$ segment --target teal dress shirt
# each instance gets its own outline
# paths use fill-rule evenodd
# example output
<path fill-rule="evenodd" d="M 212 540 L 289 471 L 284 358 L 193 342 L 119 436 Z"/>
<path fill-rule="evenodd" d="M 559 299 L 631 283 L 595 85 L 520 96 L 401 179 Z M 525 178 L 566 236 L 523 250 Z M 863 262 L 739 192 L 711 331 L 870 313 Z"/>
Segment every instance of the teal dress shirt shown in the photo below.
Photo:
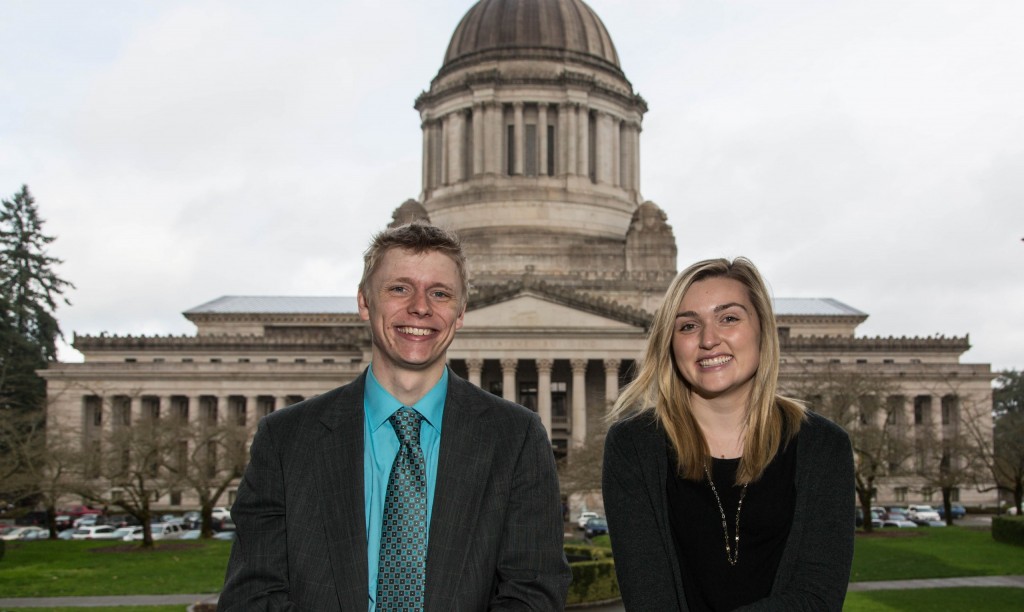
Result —
<path fill-rule="evenodd" d="M 396 434 L 388 419 L 403 405 L 382 387 L 373 375 L 372 363 L 368 369 L 364 393 L 364 489 L 365 499 L 368 566 L 368 592 L 370 612 L 374 612 L 378 573 L 380 543 L 383 519 L 383 509 L 390 472 L 399 450 L 399 442 Z M 448 383 L 448 372 L 446 367 L 440 380 L 422 399 L 411 406 L 423 417 L 420 435 L 420 444 L 426 464 L 428 506 L 427 511 L 427 524 L 429 529 L 436 482 L 443 412 Z"/>

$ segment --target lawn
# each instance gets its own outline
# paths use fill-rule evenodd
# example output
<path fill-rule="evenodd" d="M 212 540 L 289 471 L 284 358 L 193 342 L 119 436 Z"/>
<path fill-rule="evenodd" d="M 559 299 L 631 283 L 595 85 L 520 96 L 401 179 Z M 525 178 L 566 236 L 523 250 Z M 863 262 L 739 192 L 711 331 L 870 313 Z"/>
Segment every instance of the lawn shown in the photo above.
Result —
<path fill-rule="evenodd" d="M 129 545 L 100 542 L 46 541 L 10 544 L 0 566 L 0 597 L 75 596 L 141 594 L 216 593 L 221 587 L 231 542 L 210 541 L 163 543 L 150 552 Z M 1024 575 L 1024 548 L 994 542 L 988 530 L 951 527 L 930 529 L 887 531 L 871 536 L 857 535 L 852 580 L 861 581 L 991 575 Z M 844 609 L 848 612 L 889 612 L 939 609 L 952 612 L 984 611 L 993 612 L 1024 610 L 1024 589 L 1000 588 L 953 588 L 928 590 L 850 592 Z M 161 612 L 182 607 L 115 608 L 116 612 Z"/>
<path fill-rule="evenodd" d="M 159 542 L 153 550 L 143 550 L 137 544 L 77 541 L 38 541 L 8 544 L 5 557 L 0 562 L 0 597 L 42 597 L 150 594 L 217 593 L 222 585 L 231 543 L 222 541 Z"/>
<path fill-rule="evenodd" d="M 859 533 L 855 545 L 855 554 L 851 582 L 866 581 L 994 575 L 1024 575 L 1024 548 L 996 542 L 992 538 L 988 529 L 944 527 L 897 530 L 885 530 L 869 536 Z"/>

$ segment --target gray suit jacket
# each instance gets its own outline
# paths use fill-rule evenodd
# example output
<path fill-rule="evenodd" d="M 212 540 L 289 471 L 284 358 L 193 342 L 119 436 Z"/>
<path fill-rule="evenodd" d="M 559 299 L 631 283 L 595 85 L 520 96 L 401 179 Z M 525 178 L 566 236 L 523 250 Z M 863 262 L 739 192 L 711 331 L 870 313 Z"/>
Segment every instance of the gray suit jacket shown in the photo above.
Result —
<path fill-rule="evenodd" d="M 799 432 L 796 472 L 796 505 L 791 528 L 769 597 L 739 609 L 764 612 L 819 611 L 841 611 L 851 570 L 854 541 L 855 490 L 852 446 L 846 431 L 821 416 L 809 413 Z M 667 496 L 668 461 L 666 433 L 649 413 L 624 419 L 611 427 L 606 438 L 603 479 L 604 500 L 612 541 L 617 577 L 626 610 L 659 611 L 688 610 L 669 520 Z"/>
<path fill-rule="evenodd" d="M 352 383 L 271 414 L 261 420 L 232 512 L 237 531 L 218 610 L 367 610 L 368 580 L 363 471 L 364 435 L 364 374 Z M 548 438 L 536 414 L 490 394 L 449 372 L 428 549 L 425 609 L 438 611 L 525 610 L 562 610 L 571 576 L 562 549 L 562 526 L 556 470 Z"/>

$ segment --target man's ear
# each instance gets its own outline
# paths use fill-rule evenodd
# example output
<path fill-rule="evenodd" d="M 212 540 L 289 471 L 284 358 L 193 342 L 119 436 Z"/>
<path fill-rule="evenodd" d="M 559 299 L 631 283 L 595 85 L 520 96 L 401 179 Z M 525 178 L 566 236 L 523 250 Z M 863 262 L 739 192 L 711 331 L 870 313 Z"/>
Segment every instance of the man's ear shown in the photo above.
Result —
<path fill-rule="evenodd" d="M 370 317 L 370 305 L 363 292 L 361 287 L 357 292 L 357 298 L 358 310 L 361 320 L 368 321 Z"/>

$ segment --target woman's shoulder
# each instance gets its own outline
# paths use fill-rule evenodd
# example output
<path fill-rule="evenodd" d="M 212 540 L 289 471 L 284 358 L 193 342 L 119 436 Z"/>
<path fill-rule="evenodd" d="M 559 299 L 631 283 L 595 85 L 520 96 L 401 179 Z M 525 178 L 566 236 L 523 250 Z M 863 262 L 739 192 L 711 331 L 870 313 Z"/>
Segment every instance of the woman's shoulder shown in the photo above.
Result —
<path fill-rule="evenodd" d="M 653 410 L 646 410 L 625 415 L 613 423 L 609 428 L 607 438 L 614 441 L 652 441 L 664 439 L 664 432 Z"/>

